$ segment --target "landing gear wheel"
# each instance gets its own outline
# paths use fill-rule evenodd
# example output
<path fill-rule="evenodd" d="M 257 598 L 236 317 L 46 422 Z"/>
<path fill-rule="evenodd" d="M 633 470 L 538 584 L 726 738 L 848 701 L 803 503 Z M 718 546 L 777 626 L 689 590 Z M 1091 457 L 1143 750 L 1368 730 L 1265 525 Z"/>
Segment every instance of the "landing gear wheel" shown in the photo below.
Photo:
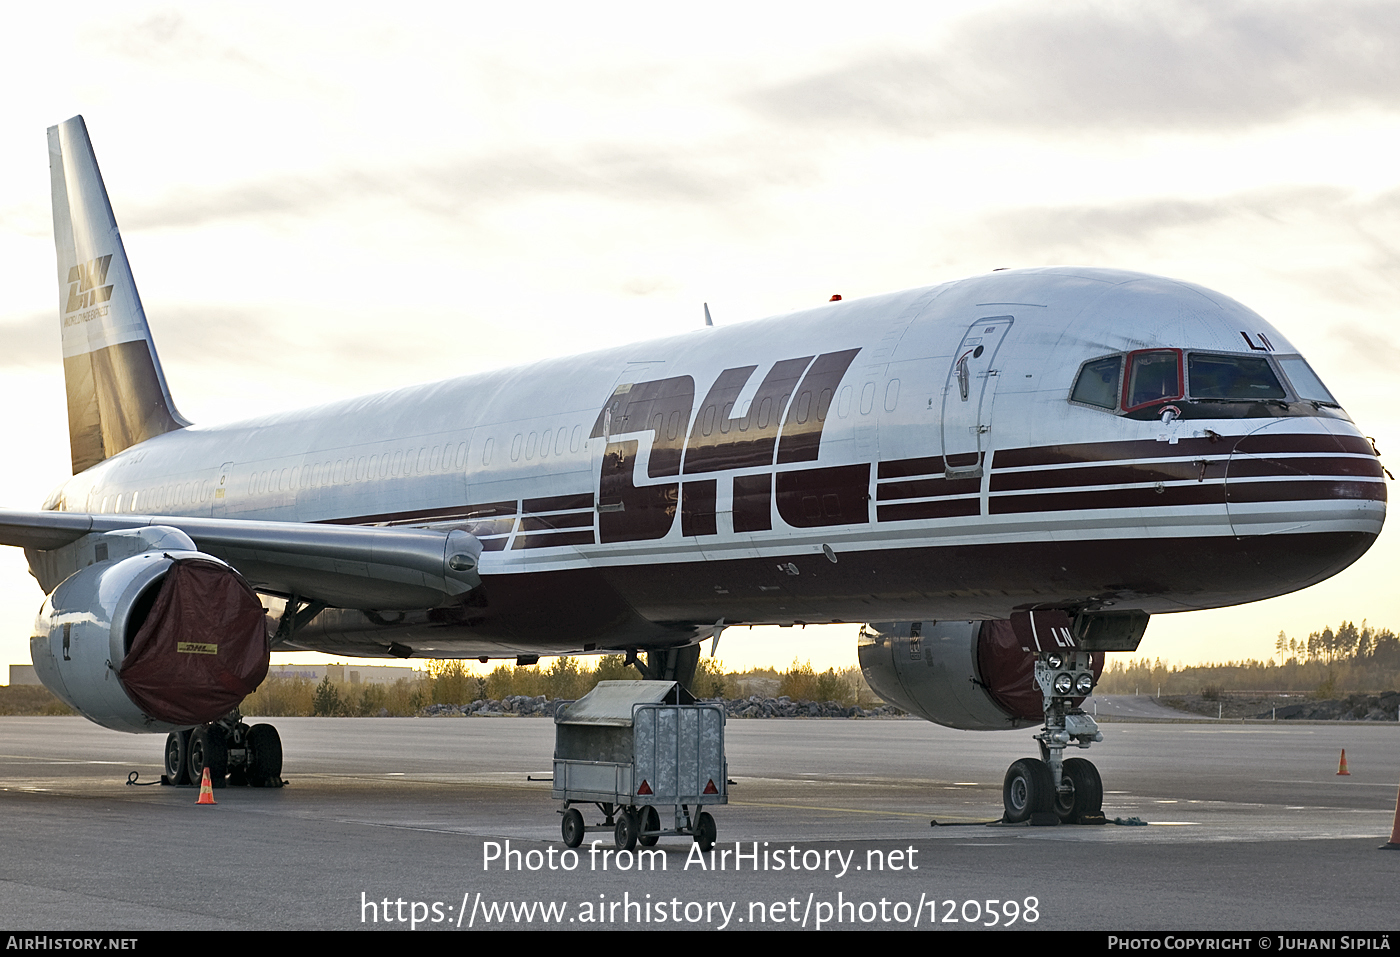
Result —
<path fill-rule="evenodd" d="M 280 774 L 283 758 L 280 736 L 274 726 L 266 724 L 258 724 L 249 729 L 247 736 L 247 783 L 253 787 L 279 787 L 281 783 Z"/>
<path fill-rule="evenodd" d="M 615 844 L 618 850 L 624 850 L 631 851 L 636 847 L 638 835 L 638 822 L 635 812 L 630 809 L 623 809 L 617 817 L 614 830 Z"/>
<path fill-rule="evenodd" d="M 694 842 L 699 845 L 702 852 L 709 852 L 713 847 L 717 837 L 717 828 L 713 817 L 707 812 L 701 812 L 698 817 L 694 837 Z"/>
<path fill-rule="evenodd" d="M 225 787 L 228 768 L 228 752 L 223 729 L 216 726 L 205 725 L 191 731 L 187 762 L 186 762 L 191 782 L 197 785 L 202 783 L 203 772 L 207 766 L 210 774 L 212 788 L 221 788 Z"/>
<path fill-rule="evenodd" d="M 656 845 L 659 839 L 660 825 L 659 814 L 653 806 L 644 806 L 639 813 L 639 829 L 638 842 L 645 847 L 650 847 Z M 653 833 L 647 834 L 648 830 Z"/>
<path fill-rule="evenodd" d="M 570 808 L 564 813 L 561 825 L 562 838 L 568 848 L 576 848 L 581 845 L 585 832 L 585 823 L 582 815 L 576 808 Z"/>
<path fill-rule="evenodd" d="M 173 731 L 168 735 L 165 747 L 165 781 L 171 785 L 181 785 L 190 783 L 187 764 L 189 747 L 190 730 Z"/>
<path fill-rule="evenodd" d="M 1005 776 L 1003 790 L 1004 810 L 1004 822 L 1019 823 L 1030 820 L 1036 813 L 1048 813 L 1053 810 L 1056 795 L 1051 770 L 1043 761 L 1031 757 L 1013 762 Z"/>
<path fill-rule="evenodd" d="M 1057 793 L 1054 811 L 1063 823 L 1103 823 L 1102 804 L 1103 791 L 1101 777 L 1092 762 L 1081 758 L 1070 758 L 1063 761 L 1062 779 L 1071 787 L 1068 792 Z"/>

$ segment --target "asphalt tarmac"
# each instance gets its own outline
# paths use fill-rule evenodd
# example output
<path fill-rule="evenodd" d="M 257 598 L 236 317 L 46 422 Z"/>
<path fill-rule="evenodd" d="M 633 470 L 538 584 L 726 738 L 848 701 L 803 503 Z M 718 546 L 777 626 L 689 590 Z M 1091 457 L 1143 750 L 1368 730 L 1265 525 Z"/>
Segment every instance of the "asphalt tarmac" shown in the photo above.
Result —
<path fill-rule="evenodd" d="M 977 929 L 1326 931 L 1361 933 L 1400 930 L 1400 853 L 1377 849 L 1391 834 L 1400 777 L 1400 726 L 1367 724 L 1105 723 L 1105 739 L 1088 753 L 1104 776 L 1106 816 L 1146 825 L 999 827 L 1002 779 L 1011 761 L 1036 753 L 1029 731 L 982 734 L 948 730 L 917 720 L 732 720 L 727 727 L 731 803 L 717 809 L 717 857 L 700 859 L 684 839 L 661 839 L 662 856 L 617 858 L 610 835 L 591 833 L 575 859 L 561 853 L 559 805 L 550 798 L 549 774 L 554 724 L 545 718 L 275 719 L 286 750 L 283 790 L 222 789 L 213 808 L 196 806 L 193 788 L 126 786 L 129 771 L 143 782 L 159 779 L 164 737 L 108 733 L 78 718 L 0 717 L 0 926 L 17 930 L 540 929 Z M 1351 775 L 1335 774 L 1344 747 Z"/>

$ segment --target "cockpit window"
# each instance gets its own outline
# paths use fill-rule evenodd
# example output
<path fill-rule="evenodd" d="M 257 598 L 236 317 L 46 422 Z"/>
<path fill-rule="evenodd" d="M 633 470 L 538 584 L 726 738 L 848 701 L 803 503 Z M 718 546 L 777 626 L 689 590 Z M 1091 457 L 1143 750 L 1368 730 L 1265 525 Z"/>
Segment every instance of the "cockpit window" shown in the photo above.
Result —
<path fill-rule="evenodd" d="M 1261 357 L 1199 354 L 1191 353 L 1187 360 L 1190 394 L 1193 399 L 1248 400 L 1283 399 L 1286 393 L 1267 360 Z"/>
<path fill-rule="evenodd" d="M 1177 350 L 1146 350 L 1129 354 L 1128 386 L 1124 398 L 1124 412 L 1158 402 L 1183 398 L 1181 383 L 1181 353 Z"/>
<path fill-rule="evenodd" d="M 1122 358 L 1119 354 L 1089 361 L 1082 366 L 1071 394 L 1071 401 L 1087 404 L 1110 410 L 1116 410 L 1118 402 Z"/>
<path fill-rule="evenodd" d="M 1277 361 L 1300 398 L 1307 401 L 1313 401 L 1331 405 L 1339 405 L 1335 399 L 1303 358 L 1297 355 L 1277 357 Z"/>

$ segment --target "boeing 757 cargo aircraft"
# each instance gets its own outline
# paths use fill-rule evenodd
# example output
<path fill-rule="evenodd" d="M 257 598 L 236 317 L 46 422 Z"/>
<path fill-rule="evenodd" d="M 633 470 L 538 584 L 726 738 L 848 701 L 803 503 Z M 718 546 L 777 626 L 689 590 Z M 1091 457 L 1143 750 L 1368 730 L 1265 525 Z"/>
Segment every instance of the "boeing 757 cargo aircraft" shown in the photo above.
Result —
<path fill-rule="evenodd" d="M 163 372 L 82 118 L 48 130 L 73 473 L 37 511 L 0 511 L 0 543 L 23 547 L 45 595 L 30 647 L 44 684 L 94 722 L 122 731 L 167 733 L 168 770 L 175 779 L 210 769 L 256 784 L 277 783 L 282 749 L 274 729 L 243 724 L 236 706 L 265 676 L 270 648 L 363 656 L 530 658 L 621 651 L 648 675 L 690 679 L 702 640 L 731 625 L 861 622 L 860 662 L 873 688 L 911 712 L 950 727 L 994 730 L 1038 724 L 1039 756 L 1012 764 L 1004 786 L 1007 819 L 1101 820 L 1102 781 L 1090 761 L 1063 755 L 1102 738 L 1081 706 L 1108 651 L 1134 651 L 1152 614 L 1227 606 L 1291 592 L 1334 575 L 1364 554 L 1383 526 L 1386 492 L 1378 454 L 1284 334 L 1234 299 L 1185 282 L 1115 270 L 1075 267 L 1014 270 L 451 380 L 226 425 L 201 427 L 180 416 Z"/>

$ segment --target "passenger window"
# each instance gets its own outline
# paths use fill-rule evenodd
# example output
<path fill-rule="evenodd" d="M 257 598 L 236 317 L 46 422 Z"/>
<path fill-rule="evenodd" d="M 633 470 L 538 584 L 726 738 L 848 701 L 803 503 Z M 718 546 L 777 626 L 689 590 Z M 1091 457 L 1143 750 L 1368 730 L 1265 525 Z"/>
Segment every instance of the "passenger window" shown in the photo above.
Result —
<path fill-rule="evenodd" d="M 1198 399 L 1246 400 L 1283 399 L 1286 393 L 1267 360 L 1261 357 L 1193 354 L 1188 357 L 1188 378 L 1191 397 Z"/>
<path fill-rule="evenodd" d="M 897 406 L 900 386 L 900 380 L 897 378 L 890 380 L 887 386 L 884 407 L 886 412 L 893 412 Z"/>
<path fill-rule="evenodd" d="M 1130 366 L 1127 399 L 1124 404 L 1124 410 L 1129 411 L 1155 403 L 1182 398 L 1181 379 L 1181 356 L 1178 350 L 1157 350 L 1132 353 L 1129 357 Z"/>
<path fill-rule="evenodd" d="M 1120 391 L 1121 356 L 1116 355 L 1088 361 L 1082 366 L 1071 393 L 1071 401 L 1087 404 L 1110 410 L 1116 410 Z"/>
<path fill-rule="evenodd" d="M 809 417 L 810 412 L 811 394 L 810 390 L 804 390 L 801 394 L 799 398 L 795 417 L 798 424 L 805 424 Z"/>
<path fill-rule="evenodd" d="M 852 387 L 848 385 L 842 388 L 838 404 L 838 416 L 843 419 L 847 417 L 850 411 L 852 399 Z"/>
<path fill-rule="evenodd" d="M 867 382 L 864 387 L 861 395 L 860 410 L 863 415 L 871 413 L 873 406 L 875 391 L 875 386 L 874 382 Z"/>

